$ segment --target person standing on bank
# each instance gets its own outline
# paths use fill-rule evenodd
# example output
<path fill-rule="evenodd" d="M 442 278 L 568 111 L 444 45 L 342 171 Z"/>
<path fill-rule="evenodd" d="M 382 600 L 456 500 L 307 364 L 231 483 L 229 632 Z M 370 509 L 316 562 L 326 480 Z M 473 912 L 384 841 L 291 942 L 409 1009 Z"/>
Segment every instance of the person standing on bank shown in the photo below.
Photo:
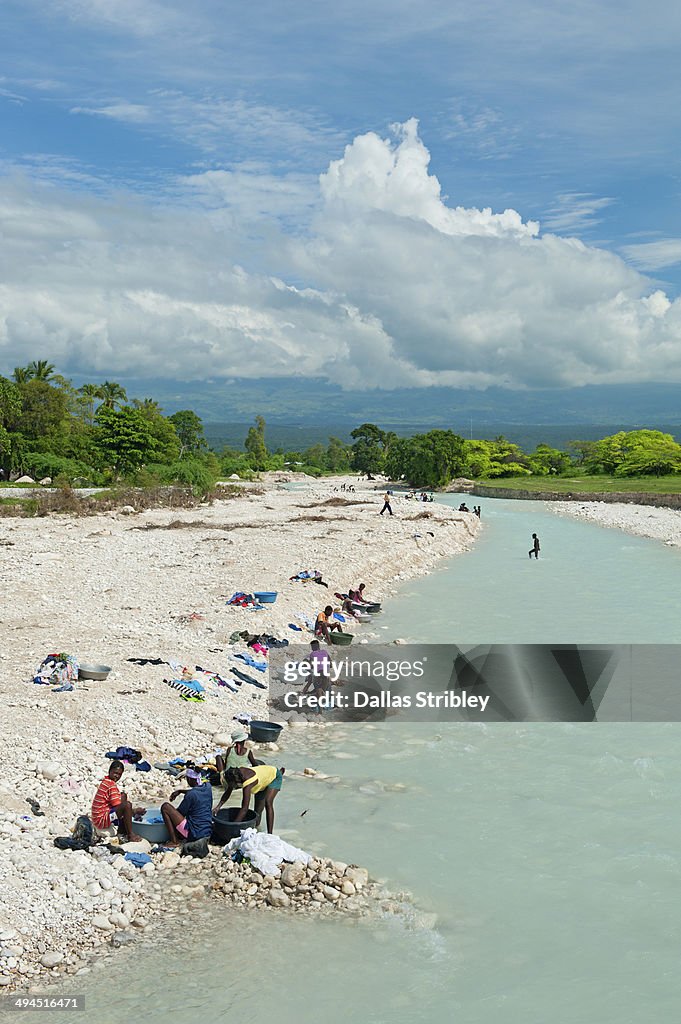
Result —
<path fill-rule="evenodd" d="M 391 517 L 393 513 L 391 506 L 390 499 L 390 492 L 386 492 L 384 496 L 384 504 L 380 513 L 381 517 L 387 509 L 389 513 Z"/>
<path fill-rule="evenodd" d="M 528 557 L 531 559 L 534 553 L 535 560 L 539 558 L 540 544 L 539 539 L 536 533 L 533 533 L 532 536 L 533 541 L 533 545 L 528 553 Z"/>

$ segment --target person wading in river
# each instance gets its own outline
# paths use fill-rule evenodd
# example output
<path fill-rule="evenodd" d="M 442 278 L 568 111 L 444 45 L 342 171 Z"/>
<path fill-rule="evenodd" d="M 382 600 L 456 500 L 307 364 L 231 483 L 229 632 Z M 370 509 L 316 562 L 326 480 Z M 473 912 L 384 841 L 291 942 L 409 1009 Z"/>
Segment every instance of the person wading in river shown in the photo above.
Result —
<path fill-rule="evenodd" d="M 534 553 L 535 560 L 539 558 L 540 544 L 539 539 L 536 533 L 533 533 L 532 536 L 533 541 L 533 545 L 528 553 L 528 557 L 531 559 Z"/>

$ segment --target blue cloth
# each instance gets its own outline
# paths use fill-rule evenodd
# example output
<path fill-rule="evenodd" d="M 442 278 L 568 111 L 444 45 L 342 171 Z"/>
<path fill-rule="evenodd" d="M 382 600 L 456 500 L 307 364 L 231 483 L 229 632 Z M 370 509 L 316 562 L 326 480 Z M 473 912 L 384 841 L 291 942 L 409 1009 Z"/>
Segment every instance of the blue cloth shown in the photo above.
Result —
<path fill-rule="evenodd" d="M 289 623 L 289 628 L 297 632 L 301 632 L 302 631 L 301 627 L 298 626 L 292 623 Z"/>
<path fill-rule="evenodd" d="M 251 656 L 239 653 L 235 655 L 235 658 L 240 659 L 250 667 L 254 668 L 259 671 L 264 672 L 267 667 L 267 663 L 262 663 L 255 660 Z"/>
<path fill-rule="evenodd" d="M 152 862 L 152 858 L 146 853 L 133 852 L 125 853 L 124 859 L 133 863 L 136 867 L 141 868 L 146 864 Z"/>
<path fill-rule="evenodd" d="M 162 824 L 164 821 L 163 817 L 160 813 L 152 816 L 146 815 L 143 820 L 145 824 Z"/>
<path fill-rule="evenodd" d="M 184 797 L 178 809 L 187 822 L 188 834 L 188 840 L 191 841 L 210 836 L 212 829 L 212 790 L 210 785 L 205 783 L 191 788 Z"/>
<path fill-rule="evenodd" d="M 191 680 L 177 679 L 173 681 L 179 684 L 183 687 L 187 689 L 191 690 L 197 693 L 201 693 L 205 692 L 204 688 L 201 683 L 196 680 Z"/>

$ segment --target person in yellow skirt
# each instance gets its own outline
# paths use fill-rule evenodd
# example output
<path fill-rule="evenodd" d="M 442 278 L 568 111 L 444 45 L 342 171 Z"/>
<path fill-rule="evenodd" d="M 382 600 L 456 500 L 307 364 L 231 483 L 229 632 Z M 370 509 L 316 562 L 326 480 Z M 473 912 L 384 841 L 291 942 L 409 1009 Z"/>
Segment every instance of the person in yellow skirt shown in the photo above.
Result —
<path fill-rule="evenodd" d="M 258 825 L 264 807 L 266 816 L 267 830 L 271 835 L 274 825 L 274 812 L 273 805 L 275 797 L 281 789 L 285 769 L 267 765 L 257 765 L 253 767 L 244 766 L 229 768 L 224 772 L 225 791 L 216 808 L 215 814 L 229 798 L 234 789 L 242 789 L 242 805 L 234 820 L 236 822 L 242 821 L 249 810 L 251 796 L 254 796 L 254 808 Z"/>

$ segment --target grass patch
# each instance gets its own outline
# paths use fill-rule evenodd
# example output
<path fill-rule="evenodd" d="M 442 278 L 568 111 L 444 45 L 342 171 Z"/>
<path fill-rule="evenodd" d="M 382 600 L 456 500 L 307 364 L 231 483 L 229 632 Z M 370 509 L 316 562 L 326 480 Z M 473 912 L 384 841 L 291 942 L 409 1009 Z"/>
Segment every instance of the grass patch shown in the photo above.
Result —
<path fill-rule="evenodd" d="M 212 504 L 212 498 L 195 495 L 189 487 L 157 486 L 145 488 L 123 487 L 104 490 L 89 496 L 81 496 L 74 490 L 67 487 L 45 491 L 26 499 L 10 498 L 0 499 L 0 516 L 29 517 L 41 517 L 57 514 L 62 514 L 80 517 L 94 516 L 104 512 L 117 511 L 127 506 L 139 512 L 151 509 L 176 508 L 194 508 L 207 502 Z"/>
<path fill-rule="evenodd" d="M 552 477 L 542 476 L 528 476 L 520 478 L 478 480 L 475 484 L 508 490 L 547 491 L 561 493 L 584 493 L 594 494 L 618 492 L 622 493 L 673 494 L 681 494 L 681 476 L 622 478 L 611 476 Z"/>

